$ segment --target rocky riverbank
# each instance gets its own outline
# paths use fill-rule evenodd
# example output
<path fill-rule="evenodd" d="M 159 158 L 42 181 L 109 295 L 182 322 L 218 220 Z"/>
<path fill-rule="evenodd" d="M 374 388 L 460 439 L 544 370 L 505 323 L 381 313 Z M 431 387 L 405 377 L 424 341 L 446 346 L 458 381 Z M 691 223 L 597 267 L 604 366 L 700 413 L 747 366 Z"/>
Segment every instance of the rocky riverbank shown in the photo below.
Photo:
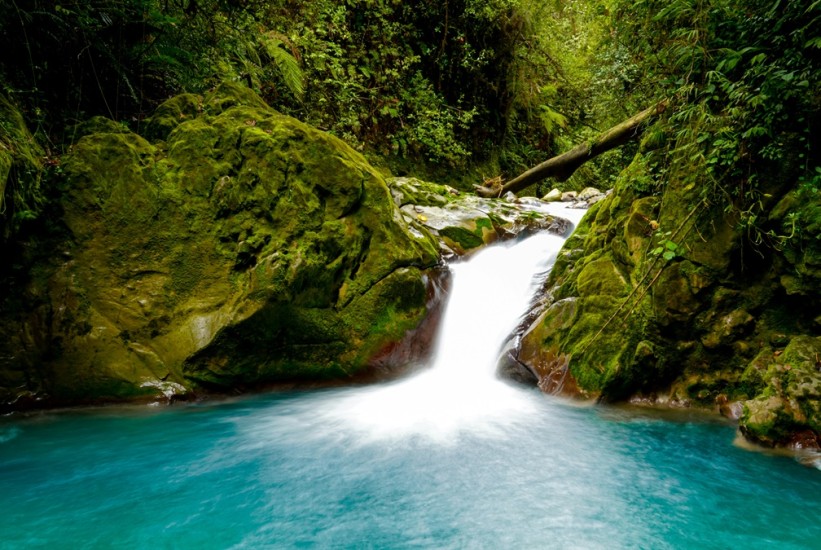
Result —
<path fill-rule="evenodd" d="M 6 290 L 0 312 L 0 410 L 131 400 L 175 400 L 214 391 L 232 393 L 281 382 L 337 382 L 385 376 L 428 354 L 441 299 L 441 257 L 463 254 L 495 240 L 542 228 L 565 234 L 569 223 L 540 212 L 534 205 L 479 199 L 452 189 L 412 179 L 385 180 L 364 158 L 338 139 L 270 109 L 252 91 L 227 83 L 205 96 L 185 94 L 164 102 L 138 135 L 113 121 L 97 117 L 79 126 L 72 150 L 58 161 L 50 182 L 56 189 L 48 226 L 23 243 L 18 270 L 3 277 Z M 31 137 L 18 115 L 21 135 Z M 1 168 L 14 160 L 0 155 Z M 23 150 L 22 162 L 36 156 Z"/>
<path fill-rule="evenodd" d="M 673 181 L 659 194 L 649 194 L 636 183 L 647 179 L 647 162 L 653 152 L 644 150 L 620 176 L 612 193 L 594 205 L 566 244 L 544 288 L 544 300 L 530 313 L 534 321 L 525 329 L 518 355 L 546 391 L 616 401 L 710 408 L 738 420 L 741 432 L 751 441 L 770 447 L 818 448 L 821 443 L 821 335 L 821 206 L 807 185 L 775 177 L 765 196 L 771 214 L 760 229 L 781 239 L 779 247 L 750 247 L 750 237 L 733 214 L 703 201 L 697 188 Z M 805 223 L 801 233 L 794 231 L 797 218 Z"/>

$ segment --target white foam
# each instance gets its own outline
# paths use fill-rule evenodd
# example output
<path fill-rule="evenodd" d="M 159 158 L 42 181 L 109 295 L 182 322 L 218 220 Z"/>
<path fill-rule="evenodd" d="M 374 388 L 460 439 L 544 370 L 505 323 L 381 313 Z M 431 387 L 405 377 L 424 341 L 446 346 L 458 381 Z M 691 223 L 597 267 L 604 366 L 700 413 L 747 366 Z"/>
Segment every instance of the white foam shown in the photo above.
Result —
<path fill-rule="evenodd" d="M 429 368 L 408 379 L 385 385 L 357 389 L 332 400 L 314 402 L 314 420 L 331 430 L 352 431 L 366 440 L 420 436 L 443 442 L 453 441 L 459 433 L 466 432 L 492 437 L 502 434 L 511 424 L 525 421 L 535 410 L 535 403 L 520 390 L 496 378 L 496 362 L 501 346 L 526 312 L 537 286 L 555 259 L 564 239 L 548 233 L 541 233 L 519 242 L 489 247 L 465 261 L 451 266 L 453 281 L 434 355 Z"/>

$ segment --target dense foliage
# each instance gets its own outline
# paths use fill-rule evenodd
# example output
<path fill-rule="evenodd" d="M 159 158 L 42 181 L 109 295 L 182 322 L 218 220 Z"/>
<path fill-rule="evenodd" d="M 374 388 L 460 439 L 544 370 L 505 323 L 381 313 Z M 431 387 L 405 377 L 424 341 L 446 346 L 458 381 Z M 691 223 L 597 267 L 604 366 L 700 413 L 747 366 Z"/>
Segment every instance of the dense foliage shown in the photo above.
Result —
<path fill-rule="evenodd" d="M 818 138 L 821 119 L 821 65 L 821 2 L 768 0 L 677 0 L 671 1 L 633 0 L 616 2 L 614 42 L 629 50 L 632 62 L 642 67 L 645 78 L 635 82 L 636 94 L 671 97 L 676 105 L 668 119 L 656 128 L 660 138 L 667 138 L 666 145 L 660 150 L 653 180 L 635 183 L 657 189 L 672 180 L 685 180 L 700 190 L 700 197 L 707 206 L 724 209 L 746 230 L 753 248 L 800 244 L 801 227 L 814 221 L 800 220 L 798 211 L 790 215 L 788 228 L 767 226 L 767 213 L 781 193 L 800 182 L 803 201 L 820 201 L 821 173 L 818 163 Z"/>
<path fill-rule="evenodd" d="M 513 175 L 592 136 L 662 98 L 673 99 L 669 119 L 654 130 L 665 144 L 651 182 L 636 182 L 650 190 L 675 177 L 692 178 L 712 203 L 737 208 L 758 242 L 772 229 L 761 228 L 762 194 L 773 194 L 760 186 L 763 167 L 779 163 L 779 172 L 806 180 L 808 192 L 817 192 L 817 174 L 811 162 L 818 107 L 819 3 L 764 0 L 593 0 L 462 0 L 403 2 L 395 0 L 239 0 L 14 0 L 0 5 L 0 41 L 3 94 L 20 108 L 39 141 L 55 155 L 73 141 L 76 124 L 93 115 L 106 115 L 140 132 L 145 117 L 168 96 L 182 91 L 201 92 L 225 80 L 238 81 L 259 92 L 272 106 L 338 136 L 395 172 L 431 173 L 443 181 Z M 629 147 L 585 165 L 566 186 L 606 186 L 633 153 Z M 25 204 L 19 211 L 35 212 Z"/>
<path fill-rule="evenodd" d="M 61 133 L 69 122 L 100 114 L 135 125 L 159 102 L 177 91 L 202 91 L 225 79 L 244 82 L 277 107 L 379 154 L 454 166 L 501 156 L 510 170 L 520 169 L 553 150 L 556 133 L 582 114 L 581 72 L 568 54 L 588 48 L 590 14 L 580 14 L 578 2 L 541 3 L 530 0 L 458 0 L 405 3 L 389 0 L 323 0 L 307 3 L 283 0 L 230 2 L 226 0 L 98 0 L 91 2 L 44 0 L 17 0 L 0 6 L 0 47 L 5 53 L 2 67 L 6 93 L 17 97 L 53 139 L 71 141 Z M 561 42 L 569 35 L 576 42 L 566 47 Z M 579 24 L 586 30 L 571 32 Z"/>

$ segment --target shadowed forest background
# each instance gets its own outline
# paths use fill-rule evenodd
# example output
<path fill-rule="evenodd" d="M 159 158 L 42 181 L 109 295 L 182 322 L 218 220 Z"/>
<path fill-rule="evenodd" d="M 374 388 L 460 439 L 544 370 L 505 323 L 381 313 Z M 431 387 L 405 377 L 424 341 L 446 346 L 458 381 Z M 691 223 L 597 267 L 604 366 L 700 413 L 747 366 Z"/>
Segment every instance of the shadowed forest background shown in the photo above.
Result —
<path fill-rule="evenodd" d="M 760 203 L 753 166 L 763 161 L 787 161 L 785 170 L 812 182 L 818 177 L 809 161 L 819 101 L 817 60 L 821 50 L 819 2 L 708 0 L 591 0 L 463 0 L 404 2 L 389 0 L 316 1 L 100 0 L 90 2 L 11 0 L 0 7 L 2 95 L 21 109 L 47 159 L 54 159 L 71 144 L 76 125 L 94 115 L 107 116 L 138 132 L 146 116 L 162 101 L 181 92 L 199 93 L 225 80 L 240 82 L 258 92 L 274 108 L 342 138 L 396 174 L 427 172 L 441 181 L 471 183 L 496 176 L 511 177 L 660 100 L 671 99 L 673 109 L 652 131 L 666 138 L 668 152 L 646 185 L 651 187 L 676 174 L 697 179 L 705 194 L 743 213 L 755 240 Z M 4 197 L 4 222 L 13 226 L 37 215 L 48 191 L 39 187 L 40 154 L 28 166 L 17 166 Z M 585 166 L 566 187 L 579 188 L 592 183 L 604 188 L 633 155 L 625 149 Z"/>

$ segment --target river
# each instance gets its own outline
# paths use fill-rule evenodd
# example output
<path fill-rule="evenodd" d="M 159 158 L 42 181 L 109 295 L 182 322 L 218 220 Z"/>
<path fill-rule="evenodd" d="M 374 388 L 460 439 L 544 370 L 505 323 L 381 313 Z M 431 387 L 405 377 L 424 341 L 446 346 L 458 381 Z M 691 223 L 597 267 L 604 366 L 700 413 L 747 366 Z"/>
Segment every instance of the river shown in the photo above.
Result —
<path fill-rule="evenodd" d="M 113 407 L 44 413 L 0 419 L 0 548 L 293 548 L 820 548 L 821 475 L 791 458 L 747 451 L 733 445 L 736 428 L 721 419 L 687 411 L 662 413 L 639 409 L 580 405 L 496 379 L 495 358 L 501 342 L 518 321 L 561 244 L 561 238 L 542 233 L 518 243 L 492 247 L 453 267 L 453 284 L 434 355 L 428 367 L 403 380 L 369 386 L 285 392 L 167 407 Z"/>

